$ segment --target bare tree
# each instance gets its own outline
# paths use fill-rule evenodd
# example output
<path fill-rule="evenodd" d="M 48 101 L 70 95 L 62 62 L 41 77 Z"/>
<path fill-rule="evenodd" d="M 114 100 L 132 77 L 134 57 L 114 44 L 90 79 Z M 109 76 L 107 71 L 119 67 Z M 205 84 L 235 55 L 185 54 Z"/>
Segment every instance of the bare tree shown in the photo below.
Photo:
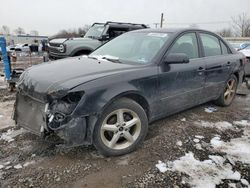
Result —
<path fill-rule="evenodd" d="M 249 37 L 250 35 L 250 19 L 247 15 L 246 13 L 243 13 L 237 16 L 238 17 L 233 17 L 232 20 L 233 26 L 236 36 L 245 37 Z"/>
<path fill-rule="evenodd" d="M 30 33 L 30 35 L 37 36 L 39 35 L 38 31 L 34 30 L 31 30 Z"/>
<path fill-rule="evenodd" d="M 23 28 L 19 27 L 18 28 L 14 30 L 14 34 L 15 33 L 18 35 L 25 34 L 25 32 Z"/>
<path fill-rule="evenodd" d="M 87 25 L 83 26 L 85 27 L 81 27 L 77 29 L 62 30 L 60 31 L 55 35 L 50 38 L 50 39 L 59 38 L 68 38 L 79 37 L 83 37 L 88 29 L 89 29 L 89 26 Z"/>
<path fill-rule="evenodd" d="M 1 33 L 5 35 L 10 35 L 10 28 L 8 26 L 4 25 L 1 27 Z"/>
<path fill-rule="evenodd" d="M 233 32 L 231 28 L 225 28 L 219 31 L 217 31 L 217 35 L 218 34 L 223 37 L 233 37 Z"/>

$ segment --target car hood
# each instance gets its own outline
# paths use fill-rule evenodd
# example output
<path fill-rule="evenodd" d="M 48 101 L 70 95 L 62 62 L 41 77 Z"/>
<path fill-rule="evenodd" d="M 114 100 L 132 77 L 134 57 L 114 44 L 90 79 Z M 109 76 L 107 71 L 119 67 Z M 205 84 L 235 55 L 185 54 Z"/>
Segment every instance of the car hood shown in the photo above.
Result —
<path fill-rule="evenodd" d="M 21 76 L 18 85 L 19 90 L 23 90 L 30 95 L 37 94 L 46 94 L 50 93 L 63 91 L 67 91 L 77 86 L 93 80 L 119 73 L 120 72 L 129 71 L 132 69 L 136 69 L 140 65 L 131 65 L 127 64 L 115 63 L 105 60 L 97 60 L 88 58 L 89 57 L 82 57 L 66 58 L 66 59 L 55 61 L 34 66 L 26 70 Z"/>
<path fill-rule="evenodd" d="M 65 38 L 59 38 L 57 39 L 53 39 L 48 42 L 50 43 L 54 43 L 59 44 L 63 43 L 69 39 Z"/>

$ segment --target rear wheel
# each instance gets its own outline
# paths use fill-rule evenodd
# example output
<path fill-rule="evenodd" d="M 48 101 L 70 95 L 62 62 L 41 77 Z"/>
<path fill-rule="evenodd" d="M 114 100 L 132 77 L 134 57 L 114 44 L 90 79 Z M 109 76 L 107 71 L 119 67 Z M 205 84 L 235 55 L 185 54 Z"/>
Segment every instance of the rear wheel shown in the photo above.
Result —
<path fill-rule="evenodd" d="M 236 76 L 235 75 L 231 75 L 231 76 L 227 82 L 227 83 L 223 91 L 223 92 L 220 96 L 215 102 L 217 104 L 221 106 L 229 106 L 232 102 L 235 97 L 238 84 L 238 81 Z"/>
<path fill-rule="evenodd" d="M 101 117 L 98 121 L 95 128 L 93 137 L 95 147 L 103 154 L 107 156 L 113 156 L 122 155 L 134 151 L 143 141 L 147 133 L 148 126 L 148 122 L 146 114 L 142 107 L 134 101 L 126 98 L 123 98 L 116 101 L 106 108 L 103 113 Z"/>

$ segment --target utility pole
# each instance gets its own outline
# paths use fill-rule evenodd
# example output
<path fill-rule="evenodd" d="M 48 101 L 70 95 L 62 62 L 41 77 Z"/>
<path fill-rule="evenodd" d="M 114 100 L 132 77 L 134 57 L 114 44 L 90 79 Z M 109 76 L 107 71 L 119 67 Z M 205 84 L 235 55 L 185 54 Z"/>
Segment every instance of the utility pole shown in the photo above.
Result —
<path fill-rule="evenodd" d="M 162 28 L 164 19 L 163 17 L 164 17 L 163 13 L 161 13 L 160 28 Z"/>

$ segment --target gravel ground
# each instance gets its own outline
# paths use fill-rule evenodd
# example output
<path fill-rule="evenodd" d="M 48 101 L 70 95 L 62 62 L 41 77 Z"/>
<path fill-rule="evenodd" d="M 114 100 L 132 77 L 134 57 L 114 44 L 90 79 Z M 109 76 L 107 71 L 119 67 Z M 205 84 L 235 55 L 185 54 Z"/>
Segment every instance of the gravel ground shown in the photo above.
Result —
<path fill-rule="evenodd" d="M 216 135 L 222 141 L 226 143 L 233 139 L 241 138 L 244 133 L 245 128 L 234 125 L 233 121 L 250 120 L 250 96 L 237 96 L 234 102 L 230 107 L 224 108 L 214 106 L 211 102 L 185 111 L 158 121 L 150 125 L 149 132 L 144 144 L 136 151 L 130 154 L 124 156 L 107 158 L 102 156 L 92 147 L 80 147 L 69 149 L 61 149 L 51 142 L 43 140 L 23 130 L 19 130 L 15 128 L 6 128 L 5 124 L 11 124 L 10 115 L 13 105 L 14 95 L 3 89 L 0 92 L 1 97 L 0 108 L 0 187 L 91 187 L 104 187 L 102 188 L 123 187 L 129 188 L 136 187 L 196 187 L 190 183 L 193 177 L 190 170 L 190 174 L 175 170 L 168 170 L 163 173 L 155 166 L 159 160 L 166 164 L 177 160 L 191 152 L 197 161 L 203 161 L 208 160 L 210 155 L 225 157 L 227 154 L 221 150 L 216 150 L 211 146 L 210 142 Z M 250 182 L 250 165 L 241 160 L 233 160 L 229 158 L 224 161 L 223 165 L 231 164 L 233 172 L 240 172 L 240 179 L 222 179 L 215 187 L 246 187 L 244 180 Z M 216 107 L 217 111 L 209 114 L 203 109 L 210 106 Z M 207 171 L 208 178 L 213 178 L 219 175 L 212 171 Z M 214 165 L 220 170 L 223 168 L 217 165 Z M 228 123 L 217 124 L 224 121 Z M 230 125 L 226 128 L 224 125 Z M 250 138 L 248 134 L 248 143 Z"/>

